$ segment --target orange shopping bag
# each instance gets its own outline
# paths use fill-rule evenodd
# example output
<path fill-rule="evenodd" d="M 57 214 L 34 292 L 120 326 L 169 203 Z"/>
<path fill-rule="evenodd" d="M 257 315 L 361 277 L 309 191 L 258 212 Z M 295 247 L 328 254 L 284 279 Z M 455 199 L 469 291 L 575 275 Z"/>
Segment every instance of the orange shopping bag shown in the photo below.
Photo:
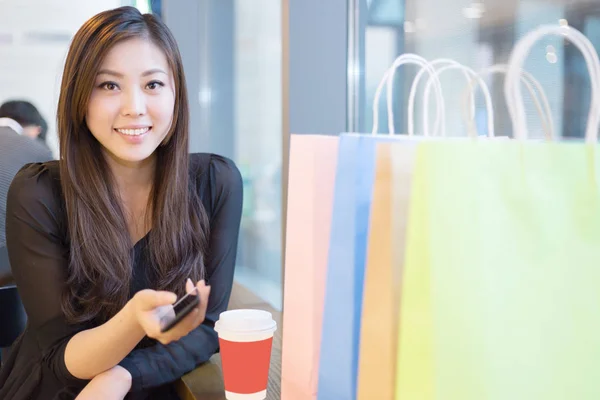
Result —
<path fill-rule="evenodd" d="M 410 191 L 417 142 L 416 138 L 390 143 L 379 143 L 377 149 L 376 172 L 370 221 L 361 327 L 358 387 L 358 400 L 383 399 L 394 399 L 395 388 L 401 277 L 404 260 L 406 229 Z"/>
<path fill-rule="evenodd" d="M 291 135 L 288 190 L 283 321 L 282 378 L 281 399 L 292 400 L 316 399 L 320 345 L 331 220 L 338 148 L 338 137 L 318 135 Z"/>

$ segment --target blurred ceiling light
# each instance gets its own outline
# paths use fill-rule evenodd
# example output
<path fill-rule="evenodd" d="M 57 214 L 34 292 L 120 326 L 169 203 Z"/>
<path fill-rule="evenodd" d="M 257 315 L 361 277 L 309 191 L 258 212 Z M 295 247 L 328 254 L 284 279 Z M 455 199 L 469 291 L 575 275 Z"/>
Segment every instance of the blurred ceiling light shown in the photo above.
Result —
<path fill-rule="evenodd" d="M 554 46 L 550 45 L 549 44 L 546 48 L 546 59 L 549 63 L 554 64 L 558 61 L 558 58 Z"/>
<path fill-rule="evenodd" d="M 556 53 L 547 53 L 546 57 L 547 61 L 551 64 L 556 64 L 558 60 Z"/>
<path fill-rule="evenodd" d="M 210 88 L 204 87 L 205 88 L 201 88 L 198 94 L 199 102 L 202 105 L 207 105 L 211 103 L 212 99 L 212 92 Z"/>
<path fill-rule="evenodd" d="M 482 1 L 475 1 L 468 7 L 463 8 L 463 16 L 469 19 L 481 19 L 485 11 L 485 7 Z"/>
<path fill-rule="evenodd" d="M 347 71 L 348 76 L 354 78 L 360 76 L 360 69 L 356 62 L 348 62 Z"/>

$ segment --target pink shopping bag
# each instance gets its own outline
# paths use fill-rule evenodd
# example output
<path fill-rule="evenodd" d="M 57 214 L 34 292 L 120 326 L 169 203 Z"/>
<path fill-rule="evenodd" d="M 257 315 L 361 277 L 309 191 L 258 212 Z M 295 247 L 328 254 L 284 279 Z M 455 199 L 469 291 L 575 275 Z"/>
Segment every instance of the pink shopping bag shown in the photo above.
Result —
<path fill-rule="evenodd" d="M 282 365 L 282 380 L 281 393 L 282 399 L 291 400 L 316 399 L 317 389 L 319 358 L 330 231 L 338 147 L 338 137 L 319 135 L 291 135 L 288 192 L 284 289 Z"/>

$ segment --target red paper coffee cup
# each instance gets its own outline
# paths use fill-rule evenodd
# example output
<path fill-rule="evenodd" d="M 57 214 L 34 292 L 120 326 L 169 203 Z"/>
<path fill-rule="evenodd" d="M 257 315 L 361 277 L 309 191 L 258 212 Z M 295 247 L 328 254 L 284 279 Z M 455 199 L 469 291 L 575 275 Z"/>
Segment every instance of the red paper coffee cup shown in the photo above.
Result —
<path fill-rule="evenodd" d="M 261 310 L 244 309 L 222 312 L 214 327 L 219 336 L 220 350 L 226 396 L 227 400 L 262 400 L 266 398 L 273 335 L 276 329 L 276 323 L 272 318 L 271 313 Z"/>

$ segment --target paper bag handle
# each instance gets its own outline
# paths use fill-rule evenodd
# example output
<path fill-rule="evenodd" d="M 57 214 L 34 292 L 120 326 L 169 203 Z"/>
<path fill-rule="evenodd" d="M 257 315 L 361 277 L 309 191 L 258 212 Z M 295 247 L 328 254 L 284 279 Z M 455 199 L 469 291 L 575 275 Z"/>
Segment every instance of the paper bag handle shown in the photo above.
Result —
<path fill-rule="evenodd" d="M 554 136 L 554 124 L 552 116 L 552 112 L 545 90 L 541 84 L 532 74 L 525 70 L 522 70 L 520 78 L 530 95 L 540 118 L 543 126 L 544 135 L 547 140 L 551 140 Z M 508 70 L 508 64 L 496 64 L 479 72 L 480 77 L 487 74 L 501 73 L 506 74 Z M 464 93 L 467 100 L 472 98 L 468 93 Z M 472 90 L 472 85 L 470 85 L 469 91 Z M 463 97 L 463 105 L 465 99 Z"/>
<path fill-rule="evenodd" d="M 543 25 L 527 34 L 517 42 L 511 54 L 504 88 L 509 114 L 512 120 L 514 139 L 527 139 L 527 127 L 523 99 L 519 79 L 525 59 L 535 43 L 546 35 L 560 36 L 569 39 L 583 54 L 590 75 L 591 85 L 591 99 L 585 138 L 586 142 L 591 143 L 597 142 L 600 119 L 599 99 L 600 89 L 599 77 L 600 73 L 600 60 L 591 42 L 579 31 L 569 26 L 549 25 Z"/>
<path fill-rule="evenodd" d="M 399 67 L 406 64 L 414 64 L 419 66 L 423 69 L 426 69 L 431 75 L 435 72 L 427 60 L 422 57 L 415 54 L 407 53 L 397 57 L 390 68 L 385 72 L 375 92 L 373 103 L 373 122 L 372 135 L 378 134 L 379 125 L 378 121 L 379 113 L 379 100 L 384 84 L 386 84 L 387 94 L 388 129 L 389 134 L 393 135 L 395 131 L 393 120 L 392 92 L 391 88 L 393 81 L 395 70 Z M 441 115 L 443 114 L 443 102 L 441 96 L 441 91 L 438 79 L 436 81 L 436 98 L 438 102 L 436 117 L 436 128 L 439 129 Z M 410 136 L 414 133 L 409 131 Z"/>
<path fill-rule="evenodd" d="M 425 71 L 421 69 L 416 76 L 411 87 L 408 103 L 408 127 L 409 135 L 414 129 L 414 111 L 416 94 L 418 85 Z M 431 61 L 430 65 L 434 66 L 442 64 L 457 65 L 461 65 L 457 61 L 450 59 L 438 59 Z M 472 86 L 472 81 L 468 72 L 467 71 L 463 71 L 465 78 L 470 86 Z M 475 104 L 472 96 L 470 97 L 471 105 L 472 115 L 474 115 Z M 445 108 L 444 106 L 442 117 L 442 121 L 446 120 L 445 119 Z M 442 136 L 445 136 L 445 127 L 443 127 L 442 130 L 443 131 Z"/>
<path fill-rule="evenodd" d="M 429 100 L 431 89 L 433 83 L 432 78 L 438 78 L 440 74 L 446 71 L 459 69 L 470 74 L 477 82 L 481 88 L 484 96 L 488 118 L 487 124 L 488 126 L 488 137 L 494 137 L 494 119 L 492 101 L 488 86 L 481 77 L 476 74 L 475 71 L 470 68 L 460 64 L 456 65 L 448 65 L 441 68 L 435 72 L 434 77 L 431 77 L 427 82 L 424 97 L 424 110 L 423 114 L 424 134 L 428 134 L 429 124 Z M 443 120 L 443 126 L 446 123 Z M 445 126 L 444 127 L 444 133 L 445 131 Z"/>
<path fill-rule="evenodd" d="M 440 126 L 445 117 L 445 106 L 441 89 L 441 85 L 437 76 L 434 81 L 436 93 L 437 106 L 436 109 L 436 127 L 435 125 L 436 132 L 439 132 Z M 395 131 L 392 107 L 392 84 L 397 67 L 390 70 L 390 75 L 387 81 L 387 96 L 388 118 L 388 131 L 393 132 Z M 431 63 L 422 58 L 426 63 L 425 65 L 421 65 L 419 72 L 428 72 L 431 78 L 435 72 L 435 70 L 431 64 Z M 414 115 L 408 114 L 408 120 L 409 124 L 408 129 L 408 136 L 414 136 Z"/>

